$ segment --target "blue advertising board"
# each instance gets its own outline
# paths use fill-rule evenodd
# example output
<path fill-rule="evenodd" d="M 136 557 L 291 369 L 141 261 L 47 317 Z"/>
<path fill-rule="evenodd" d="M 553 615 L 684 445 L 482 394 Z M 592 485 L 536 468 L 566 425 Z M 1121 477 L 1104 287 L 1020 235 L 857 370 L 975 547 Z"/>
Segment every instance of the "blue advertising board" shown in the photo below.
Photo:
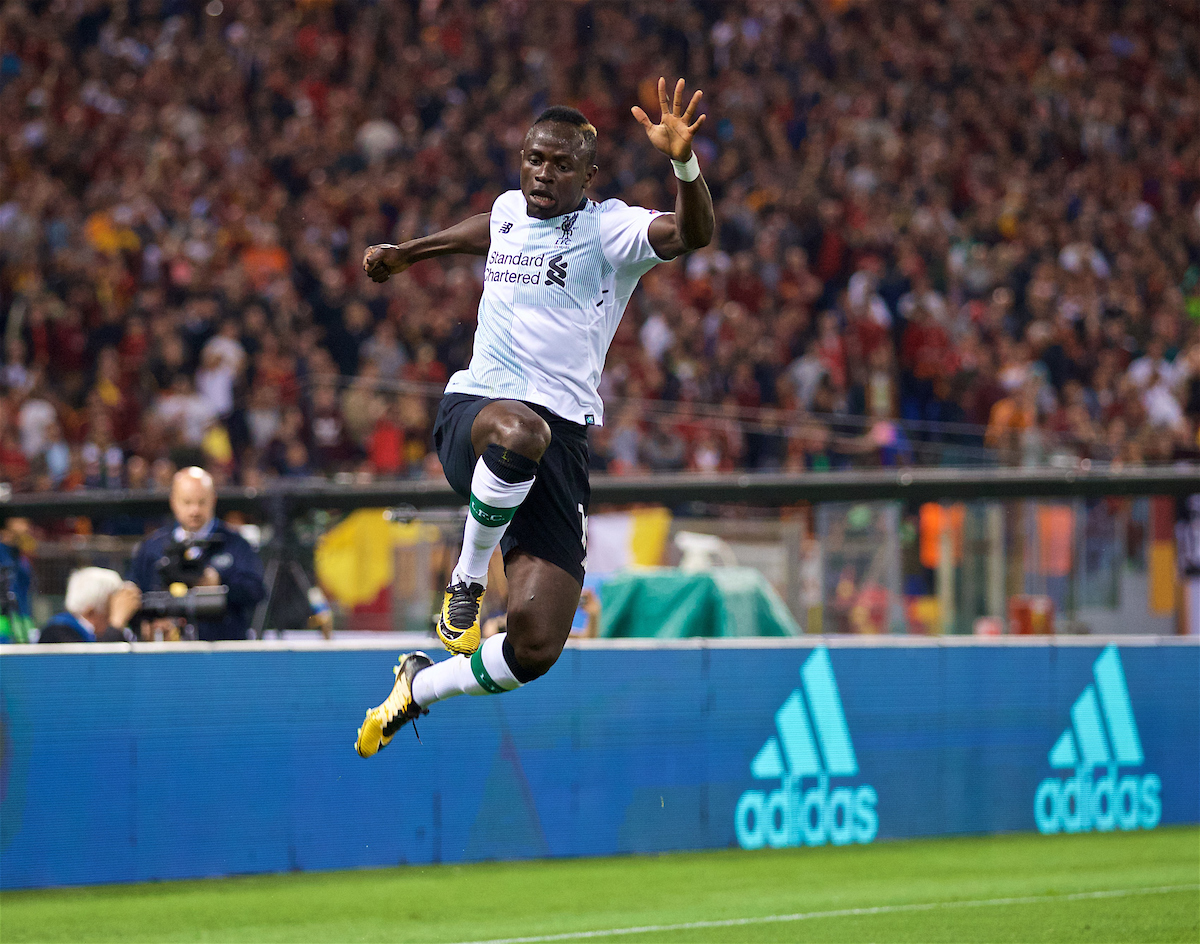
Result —
<path fill-rule="evenodd" d="M 3 652 L 0 668 L 0 888 L 16 888 L 262 872 L 714 848 L 865 843 L 887 838 L 1012 831 L 1132 830 L 1200 820 L 1200 647 L 1181 641 L 1158 645 L 1030 643 L 839 645 L 803 640 L 748 647 L 706 641 L 655 648 L 600 646 L 569 648 L 550 675 L 512 694 L 445 701 L 420 722 L 420 743 L 407 728 L 379 756 L 363 761 L 351 746 L 365 708 L 384 695 L 395 653 L 377 649 L 221 648 Z"/>

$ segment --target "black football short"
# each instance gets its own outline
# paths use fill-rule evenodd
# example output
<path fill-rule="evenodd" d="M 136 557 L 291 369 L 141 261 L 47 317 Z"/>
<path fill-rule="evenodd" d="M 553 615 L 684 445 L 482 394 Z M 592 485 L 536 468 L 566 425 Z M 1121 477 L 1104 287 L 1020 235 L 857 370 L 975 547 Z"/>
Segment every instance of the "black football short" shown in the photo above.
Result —
<path fill-rule="evenodd" d="M 567 572 L 582 584 L 585 572 L 585 519 L 590 504 L 589 459 L 586 427 L 564 419 L 538 404 L 525 403 L 550 424 L 551 442 L 539 465 L 534 485 L 514 517 L 501 542 L 501 553 L 506 556 L 515 548 L 553 563 Z M 434 445 L 449 483 L 465 500 L 469 500 L 472 477 L 477 461 L 471 439 L 471 430 L 475 418 L 482 408 L 495 400 L 472 395 L 452 393 L 444 396 L 439 407 L 433 430 Z"/>

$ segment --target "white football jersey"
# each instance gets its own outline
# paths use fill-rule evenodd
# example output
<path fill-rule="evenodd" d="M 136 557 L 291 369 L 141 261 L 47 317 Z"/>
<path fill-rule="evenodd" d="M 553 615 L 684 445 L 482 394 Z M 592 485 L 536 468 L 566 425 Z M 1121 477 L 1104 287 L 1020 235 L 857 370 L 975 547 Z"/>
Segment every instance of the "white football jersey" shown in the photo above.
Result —
<path fill-rule="evenodd" d="M 657 212 L 633 207 L 614 199 L 599 203 L 589 200 L 578 210 L 543 221 L 527 215 L 524 195 L 518 190 L 502 193 L 493 204 L 490 221 L 491 244 L 487 259 L 472 358 L 467 368 L 452 375 L 445 392 L 533 402 L 568 420 L 585 425 L 602 424 L 603 408 L 598 389 L 607 351 L 639 277 L 662 260 L 652 248 L 646 231 Z"/>

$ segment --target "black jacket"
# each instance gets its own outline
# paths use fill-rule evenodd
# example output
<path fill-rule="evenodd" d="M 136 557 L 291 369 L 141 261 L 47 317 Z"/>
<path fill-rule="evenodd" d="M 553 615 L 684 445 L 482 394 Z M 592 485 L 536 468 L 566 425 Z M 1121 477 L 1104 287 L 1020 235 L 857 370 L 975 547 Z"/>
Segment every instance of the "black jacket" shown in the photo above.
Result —
<path fill-rule="evenodd" d="M 198 637 L 203 640 L 246 639 L 255 608 L 265 595 L 262 565 L 257 553 L 241 535 L 217 520 L 209 537 L 220 541 L 208 551 L 205 563 L 217 569 L 222 584 L 228 587 L 228 608 L 223 620 L 211 622 L 196 622 Z M 173 523 L 156 531 L 139 544 L 135 551 L 127 577 L 143 591 L 167 590 L 158 572 L 157 563 L 173 540 L 173 533 L 177 525 Z"/>

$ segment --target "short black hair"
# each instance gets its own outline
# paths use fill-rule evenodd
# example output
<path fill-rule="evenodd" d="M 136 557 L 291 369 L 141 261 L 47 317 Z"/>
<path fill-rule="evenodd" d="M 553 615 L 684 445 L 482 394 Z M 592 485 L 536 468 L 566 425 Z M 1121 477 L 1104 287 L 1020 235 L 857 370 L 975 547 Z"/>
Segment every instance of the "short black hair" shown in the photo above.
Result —
<path fill-rule="evenodd" d="M 583 113 L 572 107 L 560 105 L 552 105 L 543 110 L 534 122 L 531 128 L 543 123 L 560 123 L 570 125 L 579 130 L 583 140 L 585 161 L 589 166 L 595 163 L 597 150 L 597 135 L 595 127 L 589 122 Z"/>

